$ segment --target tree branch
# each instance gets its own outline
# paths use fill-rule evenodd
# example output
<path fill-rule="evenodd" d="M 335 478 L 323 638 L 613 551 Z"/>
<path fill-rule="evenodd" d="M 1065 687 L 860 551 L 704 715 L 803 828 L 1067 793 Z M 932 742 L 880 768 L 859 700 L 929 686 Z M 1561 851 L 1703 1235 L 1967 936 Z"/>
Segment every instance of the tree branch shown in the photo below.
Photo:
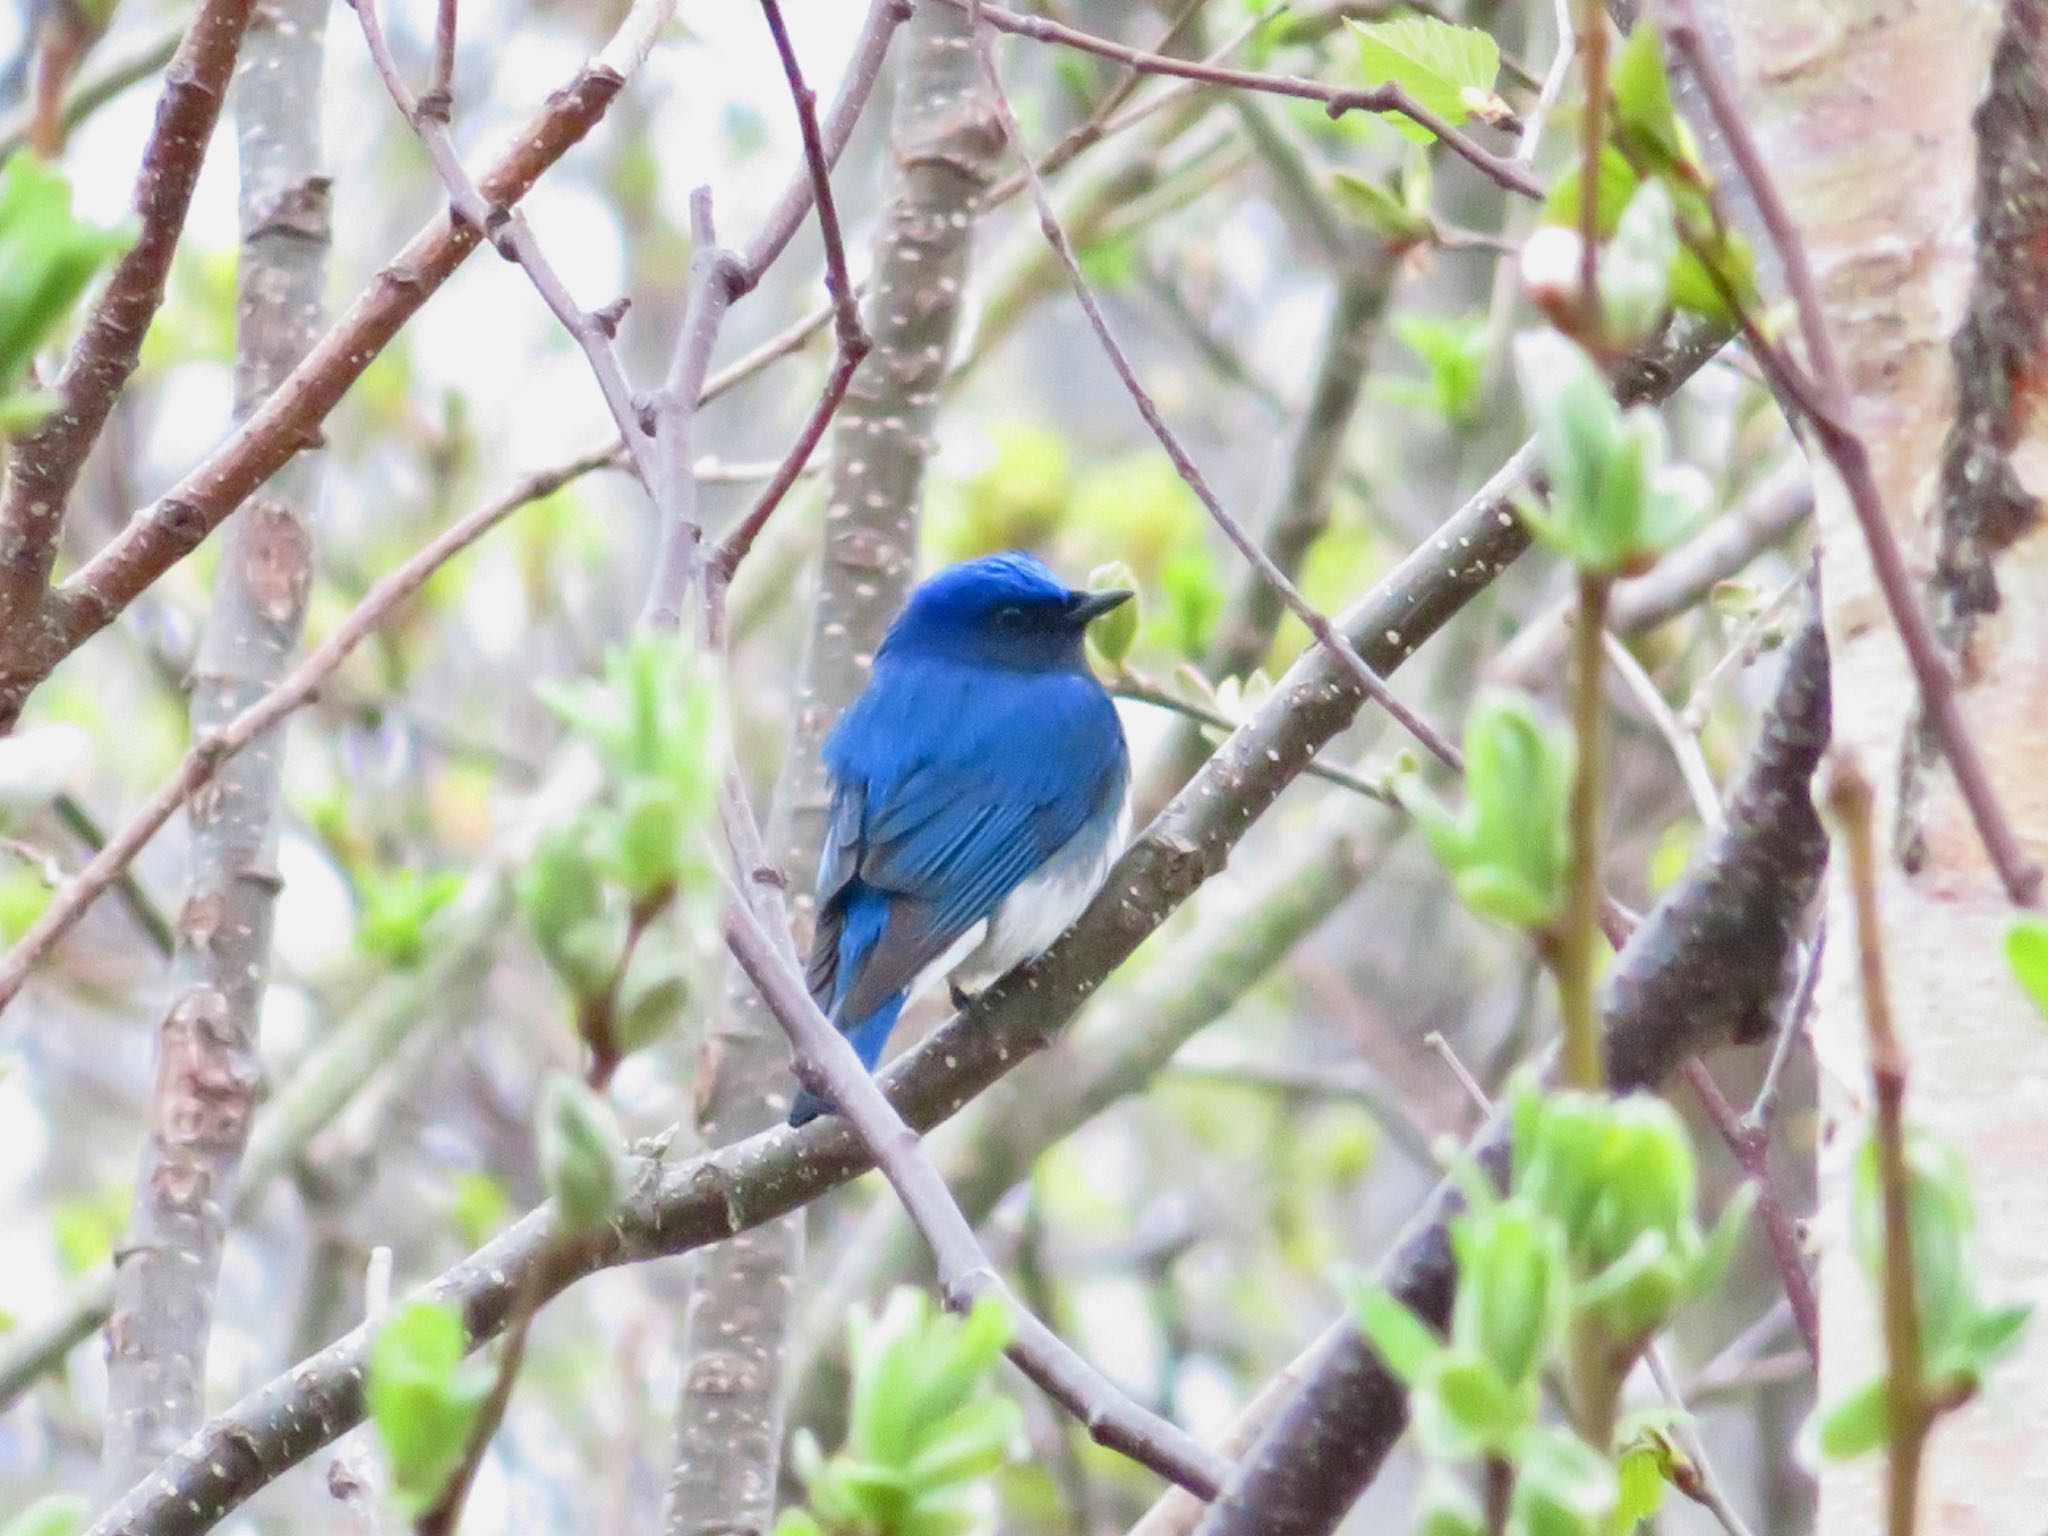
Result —
<path fill-rule="evenodd" d="M 1812 808 L 1808 785 L 1829 733 L 1827 654 L 1816 615 L 1788 647 L 1778 689 L 1740 784 L 1729 802 L 1727 823 L 1624 947 L 1607 984 L 1605 1062 L 1608 1083 L 1620 1091 L 1653 1087 L 1691 1056 L 1714 1045 L 1760 1039 L 1784 990 L 1797 935 L 1819 877 L 1827 841 Z M 1334 1331 L 1306 1378 L 1202 1526 L 1203 1536 L 1319 1536 L 1333 1530 L 1377 1471 L 1406 1425 L 1406 1393 L 1353 1326 Z M 1456 1278 L 1447 1225 L 1463 1204 L 1449 1184 L 1441 1185 L 1376 1276 L 1399 1299 L 1438 1328 L 1448 1321 Z M 1509 1158 L 1505 1122 L 1497 1116 L 1476 1155 L 1492 1177 L 1502 1178 Z"/>
<path fill-rule="evenodd" d="M 255 738 L 191 809 L 191 872 L 179 923 L 170 1002 L 158 1028 L 152 1116 L 126 1235 L 116 1248 L 101 1469 L 102 1495 L 111 1501 L 177 1446 L 204 1418 L 204 1375 L 221 1253 L 260 1078 L 259 1023 L 269 972 L 284 739 L 281 728 Z M 331 227 L 319 129 L 326 0 L 265 0 L 249 22 L 234 90 L 241 178 L 236 387 L 238 412 L 245 414 L 291 369 L 319 333 Z M 189 718 L 200 740 L 274 686 L 299 642 L 312 580 L 312 512 L 318 500 L 318 460 L 303 457 L 273 479 L 228 533 L 194 672 Z"/>
<path fill-rule="evenodd" d="M 1317 640 L 1350 672 L 1362 690 L 1444 764 L 1459 772 L 1463 758 L 1457 748 L 1398 699 L 1364 660 L 1338 637 L 1329 620 L 1309 605 L 1289 578 L 1225 508 L 1162 417 L 1109 328 L 1032 161 L 1000 80 L 993 50 L 993 37 L 975 0 L 969 0 L 970 14 L 978 18 L 974 42 L 1005 134 L 1019 160 L 1045 236 L 1066 269 L 1076 296 L 1111 364 L 1144 421 L 1179 474 L 1228 539 Z"/>
<path fill-rule="evenodd" d="M 510 515 L 585 473 L 612 464 L 614 449 L 607 447 L 554 469 L 530 475 L 503 496 L 461 518 L 374 585 L 332 634 L 278 683 L 228 721 L 199 737 L 178 766 L 113 838 L 54 895 L 42 913 L 0 962 L 0 1012 L 13 1003 L 35 965 L 121 874 L 175 812 L 237 754 L 293 712 L 309 703 L 348 656 L 440 568 Z"/>
<path fill-rule="evenodd" d="M 869 658 L 907 591 L 914 566 L 920 485 L 937 400 L 930 360 L 948 355 L 967 274 L 973 215 L 994 165 L 975 126 L 978 93 L 971 61 L 950 45 L 959 18 L 927 5 L 910 25 L 899 65 L 891 197 L 874 240 L 868 311 L 877 353 L 834 438 L 818 583 L 766 837 L 773 859 L 801 891 L 816 861 L 828 797 L 818 753 L 827 728 L 866 682 Z M 702 1254 L 692 1270 L 675 1415 L 675 1448 L 662 1519 L 668 1536 L 766 1530 L 773 1522 L 784 1431 L 785 1365 L 804 1246 L 804 1218 L 799 1214 L 746 1231 Z M 772 1127 L 788 1105 L 789 1051 L 756 992 L 736 973 L 698 1057 L 696 1125 L 705 1145 L 725 1145 Z M 785 466 L 799 461 L 852 380 L 867 339 L 853 302 L 829 192 L 825 145 L 806 127 L 806 164 L 821 217 L 839 338 L 834 375 Z M 710 604 L 774 506 L 773 484 L 707 563 Z M 806 89 L 772 1 L 765 8 L 803 121 Z M 869 11 L 870 28 L 894 28 L 894 9 L 880 4 Z M 772 248 L 757 237 L 749 253 Z"/>
<path fill-rule="evenodd" d="M 1086 1426 L 1092 1438 L 1203 1497 L 1214 1497 L 1228 1475 L 1228 1465 L 1173 1425 L 1152 1415 L 1115 1388 L 1020 1302 L 996 1270 L 921 1147 L 855 1053 L 852 1044 L 831 1025 L 808 994 L 790 956 L 780 952 L 736 883 L 725 924 L 727 942 L 815 1077 L 815 1084 L 851 1125 L 933 1250 L 942 1296 L 950 1310 L 969 1311 L 985 1295 L 999 1298 L 1010 1319 L 1011 1339 L 1005 1351 L 1013 1363 Z"/>
<path fill-rule="evenodd" d="M 89 313 L 54 389 L 58 404 L 39 425 L 12 445 L 0 510 L 0 686 L 10 681 L 43 641 L 46 598 L 67 498 L 118 396 L 136 367 L 144 336 L 162 301 L 168 272 L 253 6 L 253 0 L 203 0 L 169 66 L 153 130 L 145 147 L 133 197 L 139 232 Z"/>
<path fill-rule="evenodd" d="M 2028 859 L 2007 818 L 1956 698 L 1956 685 L 1915 592 L 1870 463 L 1867 446 L 1851 423 L 1852 395 L 1830 335 L 1816 280 L 1797 228 L 1734 101 L 1733 94 L 1699 31 L 1693 0 L 1663 0 L 1667 43 L 1693 74 L 1780 259 L 1816 380 L 1809 388 L 1783 353 L 1758 336 L 1750 343 L 1761 364 L 1775 357 L 1779 372 L 1806 409 L 1819 444 L 1840 477 L 1871 560 L 1873 572 L 1913 672 L 1928 725 L 1940 745 L 1989 858 L 2013 904 L 2034 904 L 2042 871 Z"/>
<path fill-rule="evenodd" d="M 20 645 L 11 643 L 0 666 L 0 724 L 15 717 L 28 693 L 67 655 L 96 633 L 219 525 L 259 486 L 300 451 L 318 443 L 320 424 L 350 386 L 481 241 L 481 233 L 443 213 L 411 240 L 271 394 L 222 444 L 49 595 L 44 619 Z M 524 126 L 510 147 L 479 180 L 479 189 L 493 204 L 515 204 L 545 172 L 594 127 L 642 59 L 675 0 L 637 0 L 610 42 Z"/>
<path fill-rule="evenodd" d="M 988 988 L 967 1010 L 885 1075 L 884 1086 L 913 1127 L 930 1127 L 1047 1043 L 1113 969 L 1226 862 L 1234 844 L 1323 745 L 1351 723 L 1366 698 L 1354 676 L 1320 647 L 1300 657 L 1270 697 L 1124 855 L 1088 912 L 1045 955 Z M 548 1211 L 536 1211 L 426 1288 L 461 1307 L 473 1343 L 503 1327 L 517 1291 L 534 1274 L 542 1301 L 600 1267 L 688 1251 L 777 1218 L 869 1168 L 858 1139 L 838 1119 L 827 1117 L 796 1132 L 777 1129 L 670 1167 L 650 1161 L 611 1230 L 570 1249 L 548 1247 Z M 196 1536 L 281 1473 L 360 1421 L 369 1330 L 359 1328 L 218 1416 L 91 1529 L 90 1536 Z M 1338 621 L 1369 664 L 1391 671 L 1519 556 L 1530 540 L 1510 501 L 1532 482 L 1534 450 L 1526 444 L 1473 499 Z M 1690 328 L 1622 370 L 1620 388 L 1628 400 L 1666 397 L 1721 344 L 1720 334 Z"/>
<path fill-rule="evenodd" d="M 1303 78 L 1236 69 L 1148 52 L 1087 33 L 1042 16 L 1020 14 L 972 0 L 944 0 L 977 11 L 981 19 L 996 30 L 1091 53 L 1145 73 L 1175 76 L 1207 84 L 1320 102 L 1333 119 L 1351 111 L 1398 112 L 1434 132 L 1443 143 L 1483 175 L 1509 192 L 1540 201 L 1545 189 L 1517 161 L 1487 151 L 1395 85 L 1365 90 L 1342 88 Z"/>

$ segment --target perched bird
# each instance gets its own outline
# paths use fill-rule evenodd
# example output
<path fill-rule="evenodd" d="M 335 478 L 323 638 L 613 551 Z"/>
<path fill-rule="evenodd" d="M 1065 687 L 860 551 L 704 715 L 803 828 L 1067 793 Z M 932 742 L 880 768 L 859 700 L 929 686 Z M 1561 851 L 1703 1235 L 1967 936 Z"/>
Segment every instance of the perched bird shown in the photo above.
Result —
<path fill-rule="evenodd" d="M 817 927 L 806 974 L 812 996 L 872 1071 L 906 1001 L 942 976 L 971 991 L 1046 948 L 1076 919 L 1102 883 L 1128 832 L 1129 754 L 1114 704 L 1085 661 L 1082 636 L 1089 622 L 1130 599 L 1129 591 L 1073 591 L 1029 555 L 1008 552 L 949 566 L 917 587 L 879 649 L 868 685 L 839 721 L 822 749 L 832 795 L 817 880 Z M 829 1107 L 806 1090 L 794 1100 L 788 1122 L 801 1126 Z"/>

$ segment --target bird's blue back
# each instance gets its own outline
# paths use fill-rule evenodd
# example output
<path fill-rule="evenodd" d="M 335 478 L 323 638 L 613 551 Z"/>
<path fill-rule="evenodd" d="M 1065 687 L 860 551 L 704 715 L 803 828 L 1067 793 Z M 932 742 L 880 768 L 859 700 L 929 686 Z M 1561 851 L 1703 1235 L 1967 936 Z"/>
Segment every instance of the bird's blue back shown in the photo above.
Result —
<path fill-rule="evenodd" d="M 813 995 L 872 1069 L 913 983 L 1022 884 L 1077 838 L 1109 837 L 1129 781 L 1128 754 L 1113 702 L 1086 666 L 1080 642 L 1089 604 L 1028 556 L 1004 555 L 949 567 L 918 588 L 881 647 L 869 685 L 832 730 L 823 752 L 833 794 L 817 881 L 818 926 L 807 974 Z M 802 1094 L 790 1117 L 798 1124 L 818 1111 L 816 1101 Z"/>

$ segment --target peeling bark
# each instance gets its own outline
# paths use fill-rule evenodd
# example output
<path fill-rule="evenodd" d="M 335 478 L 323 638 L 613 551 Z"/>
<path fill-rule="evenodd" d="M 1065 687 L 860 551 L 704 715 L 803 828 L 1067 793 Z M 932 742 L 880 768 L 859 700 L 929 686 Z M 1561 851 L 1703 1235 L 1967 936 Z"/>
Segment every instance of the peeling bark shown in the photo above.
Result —
<path fill-rule="evenodd" d="M 260 1083 L 258 1025 L 268 970 L 276 872 L 277 812 L 284 740 L 281 729 L 230 761 L 190 803 L 191 871 L 172 967 L 172 1000 L 159 1028 L 151 1123 L 127 1234 L 117 1251 L 113 1304 L 108 1324 L 109 1386 L 101 1471 L 104 1497 L 120 1495 L 197 1427 L 204 1418 L 205 1361 L 224 1235 Z M 250 22 L 234 90 L 242 172 L 237 407 L 244 416 L 284 377 L 320 333 L 329 235 L 327 178 L 319 171 L 318 104 L 326 10 L 322 0 L 262 0 Z M 276 682 L 299 640 L 311 578 L 310 514 L 317 492 L 317 462 L 308 455 L 273 477 L 228 532 L 194 678 L 190 720 L 195 740 L 231 720 Z"/>
<path fill-rule="evenodd" d="M 1911 8 L 1876 0 L 1822 4 L 1747 0 L 1727 8 L 1744 111 L 1801 227 L 1894 533 L 1962 658 L 1958 702 L 2025 853 L 2038 861 L 2048 845 L 2048 543 L 2031 507 L 2047 480 L 2048 420 L 2039 408 L 2043 348 L 2041 84 L 2046 67 L 2039 0 L 1944 0 Z M 1903 798 L 1890 770 L 1919 752 L 1915 692 L 1840 486 L 1823 473 L 1817 483 L 1827 621 L 1837 670 L 1837 742 L 1871 769 L 1884 797 L 1881 904 L 1892 1000 L 1913 1077 L 1906 1110 L 1916 1124 L 1953 1144 L 1970 1170 L 1980 1217 L 1975 1241 L 1980 1287 L 1991 1298 L 2037 1297 L 2048 1238 L 2048 1186 L 2042 1182 L 2048 1038 L 2000 958 L 2010 910 L 1948 774 L 1931 761 Z M 1868 1065 L 1853 946 L 1841 945 L 1825 963 L 1815 1027 L 1823 1122 L 1818 1171 L 1823 1402 L 1834 1399 L 1881 1368 L 1874 1293 L 1848 1242 L 1853 1159 L 1866 1131 Z M 1984 1399 L 1943 1422 L 1930 1447 L 1919 1528 L 1949 1536 L 2035 1536 L 2048 1495 L 2040 1427 L 2048 1421 L 2048 1331 L 2036 1326 Z M 1880 1527 L 1881 1458 L 1821 1468 L 1819 1530 L 1844 1535 Z M 1831 927 L 1850 932 L 1849 891 L 1836 876 Z"/>
<path fill-rule="evenodd" d="M 862 320 L 875 345 L 850 387 L 835 427 L 818 587 L 794 711 L 794 725 L 765 838 L 805 918 L 829 794 L 818 752 L 833 721 L 864 685 L 887 624 L 902 604 L 914 572 L 918 516 L 933 421 L 958 319 L 977 204 L 993 178 L 1003 138 L 981 89 L 964 15 L 941 5 L 919 9 L 903 37 L 902 82 L 892 129 L 892 192 L 875 244 L 872 281 Z M 784 1415 L 783 1381 L 804 1244 L 804 1215 L 799 1211 L 707 1250 L 696 1259 L 685 1330 L 675 1458 L 663 1521 L 669 1536 L 754 1536 L 773 1525 Z M 706 1041 L 697 1076 L 698 1128 L 706 1145 L 725 1145 L 779 1122 L 793 1082 L 784 1035 L 751 983 L 735 971 L 720 1022 Z"/>

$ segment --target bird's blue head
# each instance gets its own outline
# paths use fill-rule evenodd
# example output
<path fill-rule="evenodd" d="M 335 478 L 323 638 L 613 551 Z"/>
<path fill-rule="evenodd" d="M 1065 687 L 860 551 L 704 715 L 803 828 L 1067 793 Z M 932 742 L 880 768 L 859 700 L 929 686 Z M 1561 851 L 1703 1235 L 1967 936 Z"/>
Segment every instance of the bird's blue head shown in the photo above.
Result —
<path fill-rule="evenodd" d="M 1129 591 L 1084 592 L 1070 589 L 1036 558 L 1016 551 L 961 562 L 939 571 L 916 588 L 886 637 L 880 656 L 917 656 L 969 661 L 1016 671 L 1086 670 L 1082 637 L 1089 622 L 1131 598 Z"/>

